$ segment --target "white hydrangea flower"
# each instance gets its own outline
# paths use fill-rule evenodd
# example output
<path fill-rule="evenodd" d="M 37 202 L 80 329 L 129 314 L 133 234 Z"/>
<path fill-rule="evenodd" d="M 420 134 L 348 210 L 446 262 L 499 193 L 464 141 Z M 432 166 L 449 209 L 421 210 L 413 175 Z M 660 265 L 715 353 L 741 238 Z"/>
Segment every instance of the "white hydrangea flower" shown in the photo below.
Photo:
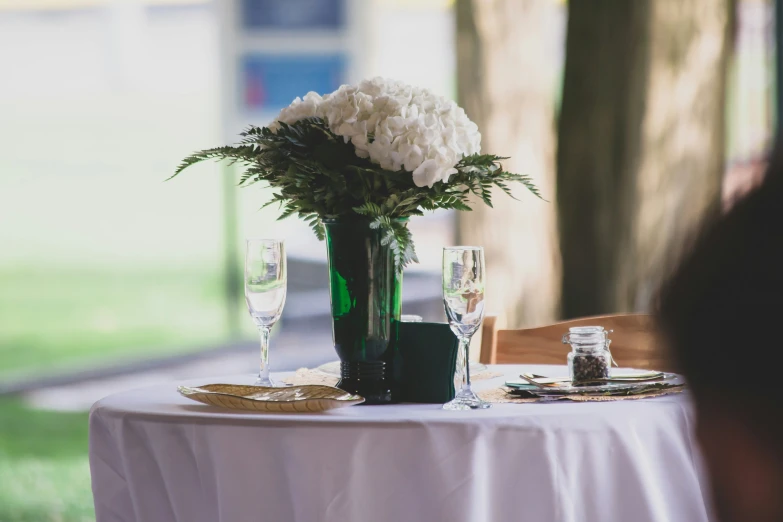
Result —
<path fill-rule="evenodd" d="M 287 107 L 282 110 L 274 122 L 267 127 L 275 131 L 279 128 L 279 122 L 290 124 L 305 118 L 311 117 L 322 116 L 320 109 L 323 99 L 321 96 L 314 92 L 310 92 L 302 99 L 298 97 Z"/>
<path fill-rule="evenodd" d="M 278 117 L 269 127 L 275 131 L 281 122 L 290 124 L 308 117 L 319 117 L 325 120 L 331 131 L 354 145 L 358 157 L 369 159 L 386 170 L 411 172 L 415 185 L 432 187 L 436 182 L 448 182 L 449 177 L 456 172 L 455 166 L 461 158 L 479 152 L 481 136 L 476 125 L 455 102 L 437 95 L 426 89 L 410 86 L 401 82 L 382 78 L 373 78 L 354 86 L 344 85 L 332 93 L 322 97 L 311 91 L 303 99 L 297 98 L 290 106 L 283 109 Z"/>

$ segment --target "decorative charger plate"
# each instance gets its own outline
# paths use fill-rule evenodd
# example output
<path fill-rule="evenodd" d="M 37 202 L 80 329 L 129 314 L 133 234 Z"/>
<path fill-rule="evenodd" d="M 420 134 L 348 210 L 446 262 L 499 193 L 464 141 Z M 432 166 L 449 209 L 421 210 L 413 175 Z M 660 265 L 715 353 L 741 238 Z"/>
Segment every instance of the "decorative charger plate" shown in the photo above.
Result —
<path fill-rule="evenodd" d="M 685 386 L 685 380 L 681 375 L 670 373 L 665 373 L 662 379 L 652 381 L 630 382 L 611 382 L 595 385 L 575 386 L 569 383 L 558 386 L 546 387 L 538 387 L 524 381 L 506 381 L 506 386 L 515 390 L 523 390 L 538 396 L 592 395 L 622 395 Z"/>
<path fill-rule="evenodd" d="M 365 401 L 363 397 L 351 394 L 337 388 L 321 385 L 307 385 L 284 387 L 270 387 L 228 384 L 209 384 L 198 387 L 178 386 L 178 392 L 185 397 L 206 404 L 231 409 L 275 413 L 304 413 L 319 412 L 359 404 Z"/>

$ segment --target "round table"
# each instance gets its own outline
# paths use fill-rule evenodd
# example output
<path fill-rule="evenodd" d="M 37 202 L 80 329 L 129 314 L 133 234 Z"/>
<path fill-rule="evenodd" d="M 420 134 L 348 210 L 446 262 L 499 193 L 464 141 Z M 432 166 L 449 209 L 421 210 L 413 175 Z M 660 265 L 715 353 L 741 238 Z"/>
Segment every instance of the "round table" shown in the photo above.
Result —
<path fill-rule="evenodd" d="M 434 405 L 355 406 L 316 414 L 265 414 L 236 412 L 199 404 L 178 395 L 177 384 L 196 385 L 217 382 L 252 383 L 253 376 L 245 375 L 175 383 L 116 394 L 96 402 L 90 414 L 90 466 L 98 522 L 354 521 L 359 522 L 532 520 L 585 522 L 706 521 L 711 519 L 705 476 L 701 471 L 693 430 L 694 419 L 687 393 L 651 399 L 593 403 L 552 402 L 528 404 L 496 404 L 484 411 L 451 412 Z M 566 370 L 555 366 L 491 366 L 512 379 L 524 371 L 555 376 Z M 476 389 L 501 386 L 504 377 L 474 383 Z"/>

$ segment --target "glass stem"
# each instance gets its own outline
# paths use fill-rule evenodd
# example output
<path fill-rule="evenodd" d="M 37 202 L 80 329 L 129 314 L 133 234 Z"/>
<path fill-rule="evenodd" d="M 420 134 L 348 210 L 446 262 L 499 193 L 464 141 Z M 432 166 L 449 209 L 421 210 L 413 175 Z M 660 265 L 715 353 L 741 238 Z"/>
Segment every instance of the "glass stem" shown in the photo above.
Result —
<path fill-rule="evenodd" d="M 269 348 L 270 328 L 266 326 L 259 326 L 260 346 L 260 362 L 259 381 L 266 383 L 270 383 L 269 366 Z"/>
<path fill-rule="evenodd" d="M 471 387 L 470 375 L 469 366 L 469 357 L 470 337 L 460 337 L 459 342 L 459 349 L 463 351 L 464 355 L 464 364 L 462 374 L 462 390 L 469 391 Z"/>

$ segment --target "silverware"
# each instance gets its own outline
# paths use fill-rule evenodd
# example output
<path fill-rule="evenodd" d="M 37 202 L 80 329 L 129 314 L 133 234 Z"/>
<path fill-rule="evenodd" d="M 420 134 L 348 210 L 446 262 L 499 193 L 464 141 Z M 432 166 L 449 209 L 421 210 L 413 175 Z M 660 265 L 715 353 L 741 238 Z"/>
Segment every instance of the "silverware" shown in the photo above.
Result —
<path fill-rule="evenodd" d="M 591 384 L 618 383 L 641 382 L 651 382 L 660 380 L 666 377 L 666 374 L 662 372 L 647 372 L 638 374 L 622 374 L 603 379 L 596 379 L 588 382 Z M 519 376 L 525 381 L 538 387 L 556 387 L 565 384 L 570 384 L 571 380 L 570 377 L 556 377 L 552 378 L 531 373 L 524 373 Z"/>

